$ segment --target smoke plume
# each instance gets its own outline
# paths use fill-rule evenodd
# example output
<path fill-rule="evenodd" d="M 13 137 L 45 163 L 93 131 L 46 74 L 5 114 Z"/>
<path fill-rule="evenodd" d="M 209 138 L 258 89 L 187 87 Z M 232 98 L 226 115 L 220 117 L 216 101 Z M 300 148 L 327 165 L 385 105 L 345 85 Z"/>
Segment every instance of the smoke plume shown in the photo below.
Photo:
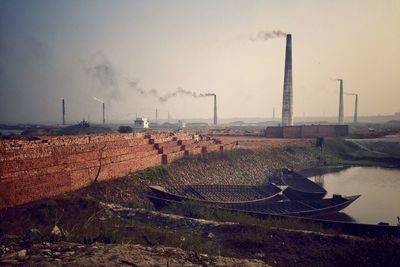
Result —
<path fill-rule="evenodd" d="M 104 104 L 104 101 L 101 100 L 94 96 L 93 97 L 94 100 Z"/>
<path fill-rule="evenodd" d="M 159 97 L 158 95 L 158 91 L 156 89 L 152 89 L 148 91 L 139 87 L 139 81 L 132 81 L 127 84 L 130 86 L 130 87 L 141 95 L 149 95 Z"/>
<path fill-rule="evenodd" d="M 179 96 L 187 96 L 195 98 L 199 98 L 204 97 L 213 96 L 216 94 L 210 93 L 199 93 L 181 88 L 180 87 L 175 90 L 175 91 L 162 95 L 159 93 L 157 89 L 145 90 L 139 87 L 137 81 L 132 81 L 134 82 L 129 82 L 129 85 L 136 91 L 140 94 L 143 95 L 148 95 L 156 97 L 159 101 L 163 103 L 166 102 L 172 98 Z"/>
<path fill-rule="evenodd" d="M 165 102 L 167 101 L 171 98 L 182 95 L 183 96 L 187 96 L 197 98 L 209 96 L 209 94 L 198 93 L 188 90 L 186 90 L 182 88 L 176 88 L 178 89 L 172 92 L 171 92 L 159 97 L 159 101 L 161 102 Z"/>
<path fill-rule="evenodd" d="M 288 34 L 284 32 L 279 30 L 275 30 L 273 31 L 260 31 L 255 35 L 250 36 L 249 40 L 250 39 L 252 41 L 265 41 L 270 39 L 282 37 L 286 37 L 287 35 Z"/>
<path fill-rule="evenodd" d="M 106 92 L 109 99 L 117 99 L 120 94 L 118 88 L 117 73 L 114 67 L 104 55 L 98 52 L 93 58 L 90 63 L 86 63 L 84 69 L 86 74 L 99 83 L 100 86 L 96 87 L 97 89 Z"/>

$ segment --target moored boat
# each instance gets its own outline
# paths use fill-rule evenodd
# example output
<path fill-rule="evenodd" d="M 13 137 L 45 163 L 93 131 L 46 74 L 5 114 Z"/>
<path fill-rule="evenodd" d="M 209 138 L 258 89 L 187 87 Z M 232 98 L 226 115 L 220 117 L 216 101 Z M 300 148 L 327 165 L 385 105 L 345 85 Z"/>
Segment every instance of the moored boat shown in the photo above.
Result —
<path fill-rule="evenodd" d="M 284 195 L 293 200 L 308 199 L 320 199 L 324 197 L 327 192 L 324 188 L 308 179 L 308 178 L 288 169 L 283 169 L 281 178 L 282 182 L 287 188 L 283 192 Z"/>
<path fill-rule="evenodd" d="M 248 185 L 184 185 L 163 187 L 159 186 L 151 186 L 149 187 L 153 195 L 166 199 L 177 201 L 188 200 L 196 201 L 204 203 L 227 203 L 225 204 L 234 203 L 243 203 L 264 202 L 269 200 L 276 199 L 281 191 L 278 187 L 272 184 L 267 184 L 258 186 Z"/>
<path fill-rule="evenodd" d="M 252 212 L 274 215 L 286 215 L 303 217 L 310 217 L 324 215 L 334 213 L 342 210 L 348 206 L 361 196 L 360 195 L 348 196 L 335 195 L 331 198 L 321 199 L 295 200 L 290 200 L 292 201 L 284 200 L 275 202 L 267 203 L 262 204 L 260 203 L 238 207 L 226 205 L 224 208 L 241 211 Z"/>
<path fill-rule="evenodd" d="M 340 195 L 335 195 L 331 198 L 303 200 L 285 200 L 270 202 L 264 201 L 252 202 L 222 203 L 210 202 L 206 203 L 197 202 L 198 204 L 214 208 L 226 210 L 244 212 L 256 215 L 278 215 L 302 217 L 310 217 L 324 215 L 334 213 L 344 209 L 361 196 L 359 195 L 344 197 Z M 170 199 L 166 199 L 151 195 L 149 195 L 150 200 L 158 206 L 163 205 L 168 205 L 173 203 L 182 204 L 186 201 L 179 201 Z"/>

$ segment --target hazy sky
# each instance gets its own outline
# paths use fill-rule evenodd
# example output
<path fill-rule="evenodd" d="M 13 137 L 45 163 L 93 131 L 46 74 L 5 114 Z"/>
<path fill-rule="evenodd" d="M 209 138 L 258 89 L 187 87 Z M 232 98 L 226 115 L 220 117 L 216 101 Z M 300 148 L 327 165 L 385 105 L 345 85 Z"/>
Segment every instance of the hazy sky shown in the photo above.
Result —
<path fill-rule="evenodd" d="M 154 108 L 159 107 L 160 118 L 166 118 L 168 110 L 173 118 L 207 118 L 213 115 L 213 97 L 195 98 L 181 94 L 161 103 L 155 95 L 164 96 L 181 88 L 199 93 L 217 93 L 220 117 L 271 117 L 274 106 L 279 117 L 281 113 L 285 44 L 285 38 L 276 38 L 264 41 L 249 40 L 261 31 L 279 30 L 293 34 L 293 62 L 294 116 L 336 116 L 338 111 L 338 82 L 332 78 L 343 78 L 345 91 L 359 93 L 359 115 L 392 114 L 400 110 L 400 1 L 351 1 L 347 0 L 339 1 L 214 1 L 132 1 L 75 1 L 1 0 L 0 5 L 0 122 L 13 121 L 29 122 L 48 121 L 61 121 L 60 97 L 64 97 L 67 105 L 67 121 L 73 122 L 83 119 L 101 121 L 101 105 L 91 98 L 95 96 L 106 101 L 108 119 L 134 119 L 136 114 L 154 118 Z M 354 97 L 345 96 L 345 115 L 352 115 Z"/>

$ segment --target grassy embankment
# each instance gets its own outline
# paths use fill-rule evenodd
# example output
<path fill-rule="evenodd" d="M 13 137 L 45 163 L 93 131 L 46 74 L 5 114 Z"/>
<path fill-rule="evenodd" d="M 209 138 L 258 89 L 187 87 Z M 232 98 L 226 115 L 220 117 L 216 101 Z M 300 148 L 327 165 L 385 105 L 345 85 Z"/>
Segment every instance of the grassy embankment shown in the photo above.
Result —
<path fill-rule="evenodd" d="M 400 167 L 400 158 L 396 155 L 389 152 L 387 153 L 369 150 L 367 150 L 353 142 L 337 138 L 339 139 L 332 139 L 327 141 L 323 150 L 323 157 L 326 165 L 340 165 L 363 166 L 371 166 L 394 167 Z"/>

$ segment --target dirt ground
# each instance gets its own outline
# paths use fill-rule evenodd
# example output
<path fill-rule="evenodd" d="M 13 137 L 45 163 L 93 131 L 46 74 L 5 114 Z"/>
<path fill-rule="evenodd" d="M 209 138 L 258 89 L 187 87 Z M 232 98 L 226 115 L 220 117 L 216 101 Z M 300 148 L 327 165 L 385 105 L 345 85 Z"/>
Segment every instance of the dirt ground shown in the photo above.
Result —
<path fill-rule="evenodd" d="M 217 256 L 212 256 L 185 251 L 179 248 L 168 247 L 164 246 L 147 247 L 136 244 L 112 244 L 94 243 L 89 245 L 85 245 L 74 243 L 64 242 L 52 243 L 44 242 L 40 244 L 34 244 L 28 249 L 22 249 L 14 253 L 1 258 L 0 263 L 5 266 L 9 265 L 46 266 L 172 266 L 185 266 L 189 267 L 193 266 L 229 266 L 260 267 L 269 266 L 263 261 L 252 259 L 240 259 Z"/>

